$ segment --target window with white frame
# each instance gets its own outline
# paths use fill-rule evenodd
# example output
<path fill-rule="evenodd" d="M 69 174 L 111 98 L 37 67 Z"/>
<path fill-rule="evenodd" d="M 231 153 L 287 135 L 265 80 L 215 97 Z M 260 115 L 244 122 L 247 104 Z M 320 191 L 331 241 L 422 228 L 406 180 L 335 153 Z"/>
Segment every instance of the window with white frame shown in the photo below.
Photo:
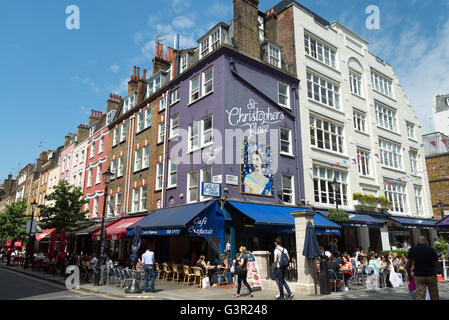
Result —
<path fill-rule="evenodd" d="M 419 170 L 418 153 L 418 152 L 411 150 L 410 152 L 409 150 L 410 165 L 411 169 L 411 173 L 415 175 L 418 174 Z"/>
<path fill-rule="evenodd" d="M 290 129 L 281 127 L 280 130 L 280 150 L 281 154 L 293 155 L 292 148 L 292 133 Z"/>
<path fill-rule="evenodd" d="M 108 195 L 107 200 L 107 216 L 109 217 L 113 214 L 112 207 L 114 199 L 114 196 L 112 195 Z"/>
<path fill-rule="evenodd" d="M 144 211 L 146 210 L 147 192 L 147 186 L 143 186 L 141 187 L 140 188 L 140 198 L 139 207 L 139 211 Z"/>
<path fill-rule="evenodd" d="M 66 159 L 64 156 L 62 164 L 62 168 L 61 172 L 62 174 L 65 170 Z"/>
<path fill-rule="evenodd" d="M 205 182 L 212 182 L 212 167 L 210 166 L 203 168 L 200 171 L 200 186 L 202 186 L 202 183 Z M 211 198 L 206 196 L 200 195 L 201 202 L 202 201 L 207 200 Z"/>
<path fill-rule="evenodd" d="M 210 46 L 211 50 L 212 51 L 216 50 L 221 44 L 221 28 L 218 28 L 218 29 L 211 33 L 210 38 L 211 42 Z"/>
<path fill-rule="evenodd" d="M 132 200 L 131 211 L 133 212 L 137 212 L 139 208 L 139 188 L 133 188 L 132 193 Z"/>
<path fill-rule="evenodd" d="M 396 132 L 397 132 L 397 124 L 396 111 L 385 106 L 377 102 L 375 102 L 375 106 L 376 114 L 377 125 L 382 128 Z"/>
<path fill-rule="evenodd" d="M 202 41 L 200 45 L 201 46 L 200 57 L 201 58 L 208 54 L 209 52 L 209 37 L 208 37 Z"/>
<path fill-rule="evenodd" d="M 363 150 L 358 149 L 357 152 L 357 158 L 359 174 L 363 176 L 371 176 L 370 167 L 370 153 Z"/>
<path fill-rule="evenodd" d="M 93 158 L 94 157 L 95 149 L 95 142 L 93 141 L 90 147 L 90 158 Z"/>
<path fill-rule="evenodd" d="M 393 207 L 390 211 L 396 213 L 405 213 L 407 209 L 406 204 L 406 184 L 397 182 L 390 183 L 390 181 L 386 181 L 384 184 L 385 188 L 385 195 Z"/>
<path fill-rule="evenodd" d="M 83 185 L 83 172 L 80 172 L 79 175 L 79 181 L 78 186 L 82 188 L 83 187 L 82 183 Z"/>
<path fill-rule="evenodd" d="M 281 51 L 279 47 L 272 45 L 274 44 L 269 43 L 268 46 L 268 62 L 272 65 L 277 66 L 275 67 L 281 68 Z"/>
<path fill-rule="evenodd" d="M 142 149 L 142 169 L 145 169 L 149 167 L 149 151 L 150 146 L 148 145 Z"/>
<path fill-rule="evenodd" d="M 142 169 L 142 149 L 139 149 L 135 151 L 135 157 L 134 168 L 134 172 L 138 171 Z"/>
<path fill-rule="evenodd" d="M 213 82 L 214 78 L 213 67 L 210 67 L 210 68 L 203 72 L 202 75 L 202 84 L 203 82 L 202 91 L 202 95 L 204 96 L 208 94 L 213 91 Z"/>
<path fill-rule="evenodd" d="M 358 131 L 366 133 L 367 132 L 366 123 L 366 114 L 361 112 L 354 110 L 353 111 L 354 128 L 357 132 Z"/>
<path fill-rule="evenodd" d="M 151 107 L 147 107 L 145 110 L 145 118 L 144 129 L 145 129 L 151 126 Z"/>
<path fill-rule="evenodd" d="M 167 101 L 166 97 L 164 97 L 160 99 L 159 104 L 159 112 L 165 110 L 165 109 L 167 105 Z"/>
<path fill-rule="evenodd" d="M 121 192 L 117 192 L 119 193 L 116 193 L 115 198 L 115 206 L 116 214 L 120 214 L 119 213 L 121 209 L 121 200 L 122 196 Z"/>
<path fill-rule="evenodd" d="M 87 187 L 90 187 L 92 184 L 92 178 L 93 172 L 93 168 L 90 168 L 88 171 Z"/>
<path fill-rule="evenodd" d="M 362 96 L 362 80 L 361 75 L 353 71 L 351 71 L 349 72 L 350 78 L 350 87 L 351 93 L 356 94 L 354 95 Z"/>
<path fill-rule="evenodd" d="M 123 176 L 124 164 L 124 160 L 123 156 L 122 156 L 118 158 L 117 176 L 118 178 Z"/>
<path fill-rule="evenodd" d="M 332 122 L 325 120 L 320 119 L 314 116 L 310 116 L 311 145 L 320 149 L 339 153 L 343 153 L 344 149 L 343 145 L 344 141 L 343 132 L 343 127 Z"/>
<path fill-rule="evenodd" d="M 177 169 L 178 165 L 175 162 L 170 159 L 168 163 L 168 188 L 176 187 L 177 185 Z"/>
<path fill-rule="evenodd" d="M 144 128 L 144 112 L 140 112 L 137 116 L 137 133 L 141 132 Z"/>
<path fill-rule="evenodd" d="M 163 187 L 163 168 L 162 163 L 158 163 L 157 165 L 156 163 L 156 181 L 155 190 L 157 191 L 162 189 Z"/>
<path fill-rule="evenodd" d="M 174 90 L 171 93 L 171 104 L 173 104 L 179 101 L 180 101 L 179 94 L 179 88 Z"/>
<path fill-rule="evenodd" d="M 284 174 L 282 174 L 282 201 L 286 204 L 294 205 L 295 204 L 294 191 L 294 177 L 290 175 Z"/>
<path fill-rule="evenodd" d="M 181 57 L 180 70 L 181 74 L 183 72 L 187 69 L 188 61 L 188 53 L 183 53 Z"/>
<path fill-rule="evenodd" d="M 84 212 L 88 212 L 89 210 L 89 203 L 90 205 L 89 201 L 89 199 L 87 203 L 85 203 L 84 208 Z"/>
<path fill-rule="evenodd" d="M 312 100 L 330 107 L 335 109 L 340 110 L 340 99 L 339 86 L 309 71 L 307 73 L 307 78 L 308 98 Z"/>
<path fill-rule="evenodd" d="M 336 51 L 329 46 L 318 40 L 312 37 L 305 33 L 304 38 L 305 46 L 305 50 L 306 54 L 323 63 L 335 69 L 336 67 Z"/>
<path fill-rule="evenodd" d="M 113 134 L 113 146 L 116 146 L 118 144 L 119 136 L 119 129 L 117 126 L 115 129 L 114 127 Z"/>
<path fill-rule="evenodd" d="M 98 213 L 99 199 L 100 198 L 96 197 L 95 196 L 93 204 L 93 208 L 92 217 L 97 217 Z"/>
<path fill-rule="evenodd" d="M 154 78 L 154 84 L 153 89 L 154 89 L 153 93 L 154 92 L 158 91 L 161 87 L 161 76 L 160 74 Z"/>
<path fill-rule="evenodd" d="M 372 70 L 371 71 L 371 76 L 372 86 L 374 90 L 379 92 L 389 97 L 393 98 L 392 80 L 391 80 L 384 76 Z"/>
<path fill-rule="evenodd" d="M 189 152 L 192 151 L 196 150 L 200 148 L 199 131 L 199 126 L 200 122 L 196 121 L 194 122 L 188 127 L 189 145 L 189 149 L 188 147 Z"/>
<path fill-rule="evenodd" d="M 136 102 L 136 95 L 135 93 L 133 94 L 127 98 L 126 98 L 124 102 L 123 113 L 124 114 L 130 110 L 135 106 Z"/>
<path fill-rule="evenodd" d="M 190 103 L 191 103 L 199 99 L 200 97 L 200 76 L 197 76 L 191 80 L 190 81 Z"/>
<path fill-rule="evenodd" d="M 178 136 L 179 122 L 179 116 L 178 114 L 172 117 L 171 116 L 170 123 L 170 138 L 172 138 Z"/>
<path fill-rule="evenodd" d="M 102 169 L 102 164 L 99 164 L 97 167 L 96 176 L 96 180 L 95 184 L 97 184 L 101 183 Z"/>
<path fill-rule="evenodd" d="M 83 163 L 85 154 L 85 152 L 83 149 L 81 152 L 80 163 Z"/>
<path fill-rule="evenodd" d="M 379 139 L 380 157 L 381 163 L 385 166 L 390 168 L 402 170 L 402 164 L 401 145 L 381 139 Z"/>
<path fill-rule="evenodd" d="M 99 144 L 99 149 L 98 153 L 101 154 L 104 150 L 104 139 L 105 141 L 104 137 L 101 137 Z"/>
<path fill-rule="evenodd" d="M 417 214 L 421 216 L 424 216 L 424 210 L 422 192 L 422 187 L 420 186 L 415 185 L 414 188 L 415 202 L 416 206 Z"/>
<path fill-rule="evenodd" d="M 164 142 L 165 136 L 165 121 L 164 121 L 160 123 L 159 122 L 158 129 L 158 140 L 157 142 L 158 144 Z"/>
<path fill-rule="evenodd" d="M 112 174 L 111 179 L 115 179 L 116 175 L 116 161 L 118 160 L 112 160 L 110 164 L 110 171 Z"/>
<path fill-rule="evenodd" d="M 197 171 L 192 171 L 187 174 L 187 203 L 191 203 L 199 201 L 198 200 L 198 175 Z"/>
<path fill-rule="evenodd" d="M 120 142 L 121 142 L 125 141 L 126 137 L 127 123 L 125 123 L 127 122 L 123 123 L 121 127 Z"/>
<path fill-rule="evenodd" d="M 281 82 L 278 82 L 278 104 L 282 106 L 287 108 L 291 108 L 290 105 L 290 96 L 289 87 L 288 85 Z"/>
<path fill-rule="evenodd" d="M 68 156 L 67 162 L 67 166 L 66 170 L 69 171 L 70 167 L 70 156 Z"/>
<path fill-rule="evenodd" d="M 211 115 L 201 120 L 203 121 L 202 122 L 202 134 L 201 132 L 202 140 L 202 147 L 207 146 L 213 143 L 213 116 Z"/>
<path fill-rule="evenodd" d="M 78 152 L 75 156 L 75 160 L 74 165 L 75 167 L 79 162 L 79 155 Z"/>
<path fill-rule="evenodd" d="M 416 140 L 415 132 L 415 128 L 414 124 L 407 122 L 406 123 L 407 131 L 407 135 L 409 139 Z"/>
<path fill-rule="evenodd" d="M 315 202 L 318 203 L 335 206 L 337 204 L 346 206 L 348 204 L 347 193 L 348 190 L 347 185 L 347 173 L 329 168 L 321 167 L 314 164 L 314 190 Z M 332 186 L 332 182 L 334 181 L 334 178 L 340 183 L 338 188 L 334 194 Z"/>

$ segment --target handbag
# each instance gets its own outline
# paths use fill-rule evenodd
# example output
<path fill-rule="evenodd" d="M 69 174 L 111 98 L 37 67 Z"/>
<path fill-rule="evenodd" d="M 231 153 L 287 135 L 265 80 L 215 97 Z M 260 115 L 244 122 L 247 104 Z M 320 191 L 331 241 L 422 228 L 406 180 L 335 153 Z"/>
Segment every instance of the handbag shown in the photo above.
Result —
<path fill-rule="evenodd" d="M 202 289 L 206 289 L 206 288 L 210 287 L 210 282 L 209 277 L 206 277 L 202 279 Z"/>

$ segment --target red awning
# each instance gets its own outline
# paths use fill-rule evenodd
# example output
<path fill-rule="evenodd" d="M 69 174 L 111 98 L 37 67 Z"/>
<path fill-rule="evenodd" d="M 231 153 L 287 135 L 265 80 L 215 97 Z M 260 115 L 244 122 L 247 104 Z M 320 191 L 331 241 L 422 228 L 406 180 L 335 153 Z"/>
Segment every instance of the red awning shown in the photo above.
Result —
<path fill-rule="evenodd" d="M 19 240 L 14 243 L 14 247 L 22 247 L 22 242 L 23 241 Z M 5 244 L 5 247 L 11 247 L 12 243 L 12 239 L 8 240 Z"/>
<path fill-rule="evenodd" d="M 128 218 L 121 218 L 113 222 L 106 226 L 105 226 L 107 234 L 107 240 L 117 240 L 121 239 L 125 237 L 127 231 L 126 228 L 134 224 L 142 219 L 144 217 L 130 217 Z M 93 234 L 92 239 L 96 240 L 100 240 L 101 229 L 99 230 Z"/>
<path fill-rule="evenodd" d="M 40 241 L 44 239 L 44 238 L 48 236 L 55 231 L 54 227 L 53 229 L 48 229 L 43 232 L 36 235 L 36 241 Z"/>

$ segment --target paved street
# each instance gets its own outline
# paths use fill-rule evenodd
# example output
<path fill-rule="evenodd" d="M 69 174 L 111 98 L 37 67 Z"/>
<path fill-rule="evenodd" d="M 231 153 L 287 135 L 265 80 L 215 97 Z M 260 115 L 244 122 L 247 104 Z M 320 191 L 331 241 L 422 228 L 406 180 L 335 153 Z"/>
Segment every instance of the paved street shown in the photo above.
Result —
<path fill-rule="evenodd" d="M 218 300 L 235 300 L 231 297 L 236 290 L 231 287 L 202 289 L 182 286 L 181 284 L 160 280 L 156 281 L 156 293 L 126 294 L 121 290 L 113 286 L 106 286 L 96 287 L 89 284 L 82 284 L 80 290 L 67 290 L 64 285 L 63 277 L 53 276 L 39 272 L 29 270 L 25 271 L 20 267 L 13 267 L 6 269 L 2 263 L 0 267 L 0 300 L 118 300 Z M 295 294 L 295 300 L 410 300 L 408 293 L 408 288 L 404 286 L 399 288 L 384 288 L 376 290 L 361 289 L 351 292 L 339 292 L 322 296 Z M 267 289 L 255 293 L 255 300 L 273 300 L 278 291 Z M 439 282 L 440 300 L 449 300 L 449 282 Z M 242 288 L 242 296 L 236 301 L 253 300 L 247 294 L 246 288 Z"/>

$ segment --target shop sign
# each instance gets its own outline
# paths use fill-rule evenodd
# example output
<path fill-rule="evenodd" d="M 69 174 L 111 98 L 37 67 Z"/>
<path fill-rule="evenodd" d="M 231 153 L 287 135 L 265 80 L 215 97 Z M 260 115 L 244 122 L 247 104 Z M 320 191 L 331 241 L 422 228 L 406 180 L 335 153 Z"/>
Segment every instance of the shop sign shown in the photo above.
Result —
<path fill-rule="evenodd" d="M 163 229 L 159 230 L 142 230 L 141 236 L 155 236 L 174 235 L 180 235 L 181 233 L 181 229 Z"/>
<path fill-rule="evenodd" d="M 341 233 L 339 229 L 331 228 L 319 228 L 315 227 L 315 233 L 318 234 L 339 234 Z"/>
<path fill-rule="evenodd" d="M 262 281 L 260 275 L 259 268 L 253 253 L 249 252 L 245 252 L 248 257 L 247 270 L 247 281 L 250 286 L 254 289 L 259 287 L 262 291 Z"/>
<path fill-rule="evenodd" d="M 222 175 L 215 175 L 217 176 L 213 176 L 212 181 L 212 182 L 221 184 L 222 182 Z"/>
<path fill-rule="evenodd" d="M 444 216 L 449 216 L 449 211 L 447 210 L 444 211 Z"/>
<path fill-rule="evenodd" d="M 217 183 L 203 182 L 202 183 L 202 191 L 201 193 L 203 197 L 217 197 L 217 198 L 221 196 L 221 185 Z"/>
<path fill-rule="evenodd" d="M 238 176 L 230 175 L 226 175 L 226 184 L 233 185 L 239 186 L 238 185 Z"/>
<path fill-rule="evenodd" d="M 224 220 L 223 216 L 218 213 L 214 207 L 204 211 L 197 216 L 186 225 L 186 236 L 191 236 L 213 238 L 222 238 L 223 234 L 224 224 Z"/>

